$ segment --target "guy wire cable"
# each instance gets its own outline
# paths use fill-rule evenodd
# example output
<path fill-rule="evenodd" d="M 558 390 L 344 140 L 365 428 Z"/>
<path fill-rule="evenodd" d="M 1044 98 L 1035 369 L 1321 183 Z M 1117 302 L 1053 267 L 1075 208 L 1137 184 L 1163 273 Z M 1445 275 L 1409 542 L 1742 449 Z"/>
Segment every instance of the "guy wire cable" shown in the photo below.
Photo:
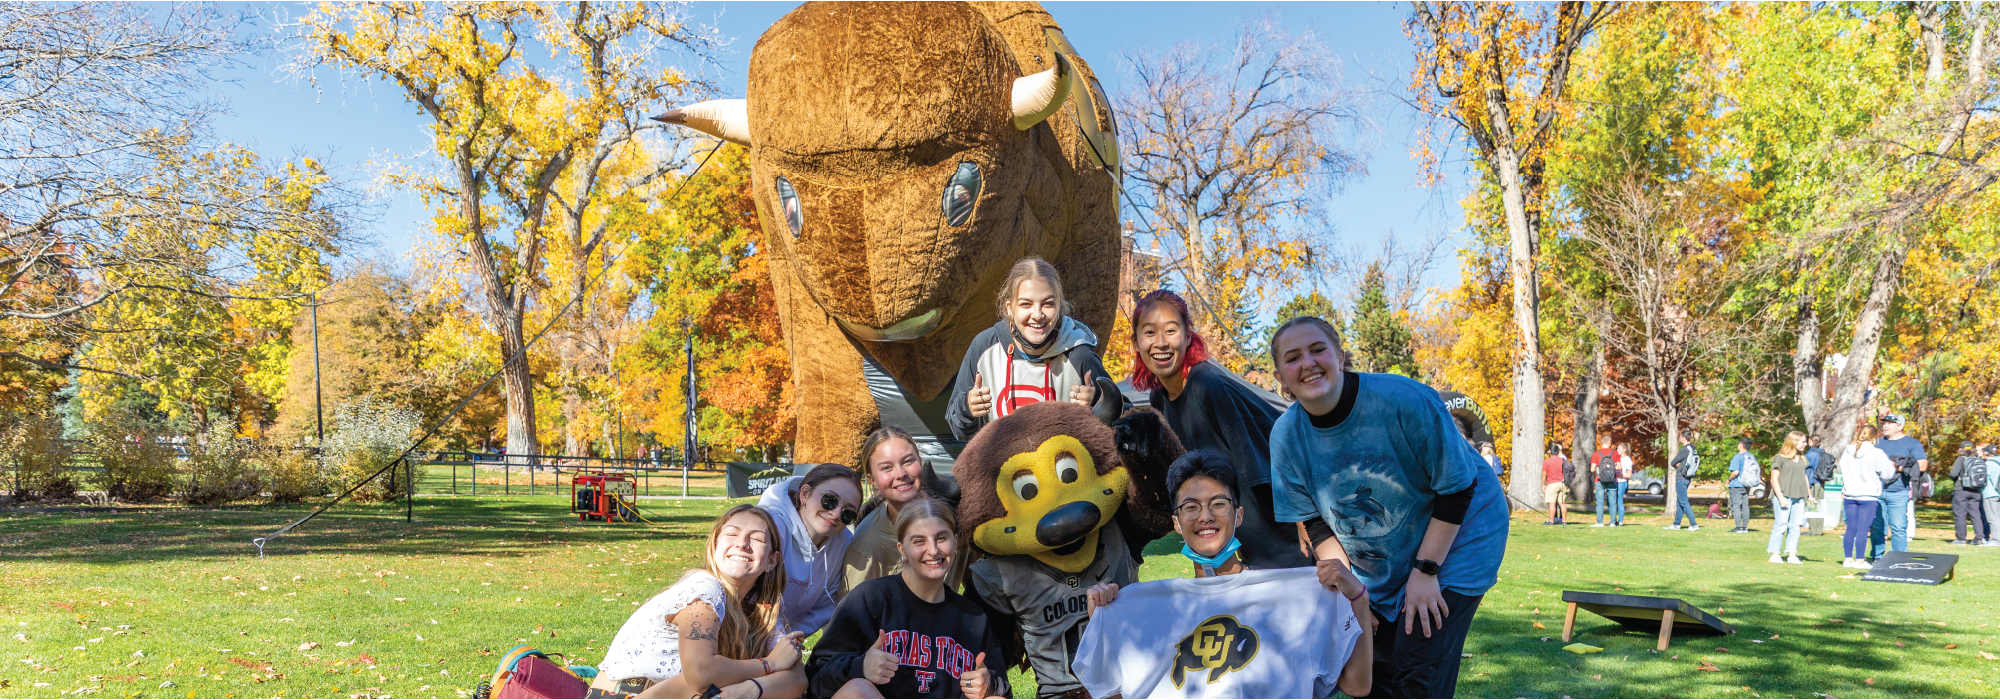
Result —
<path fill-rule="evenodd" d="M 399 465 L 446 424 L 456 417 L 470 402 L 484 391 L 510 364 L 523 358 L 526 352 L 547 333 L 608 274 L 614 265 L 631 247 L 611 255 L 603 267 L 584 287 L 581 291 L 552 316 L 548 323 L 447 413 L 393 459 L 369 476 L 359 481 L 318 509 L 264 537 L 253 538 L 252 543 L 258 550 L 258 557 L 263 559 L 265 546 L 268 542 L 291 531 L 341 502 L 361 487 Z M 665 201 L 670 202 L 676 199 L 713 155 L 729 142 L 718 140 L 717 146 L 709 151 Z M 413 492 L 415 484 L 406 484 Z"/>

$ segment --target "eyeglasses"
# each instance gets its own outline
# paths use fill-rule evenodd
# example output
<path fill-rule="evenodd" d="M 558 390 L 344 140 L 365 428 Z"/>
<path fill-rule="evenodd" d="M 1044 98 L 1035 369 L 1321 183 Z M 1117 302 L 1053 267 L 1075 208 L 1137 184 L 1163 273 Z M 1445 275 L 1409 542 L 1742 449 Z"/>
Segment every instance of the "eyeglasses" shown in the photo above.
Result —
<path fill-rule="evenodd" d="M 1225 516 L 1234 505 L 1234 501 L 1226 497 L 1217 497 L 1210 500 L 1205 507 L 1206 511 L 1212 515 L 1219 518 Z M 1181 503 L 1175 510 L 1177 516 L 1184 519 L 1198 518 L 1205 508 L 1202 504 L 1189 500 Z"/>
<path fill-rule="evenodd" d="M 839 521 L 844 525 L 852 525 L 858 518 L 858 512 L 852 507 L 845 507 L 838 495 L 831 492 L 823 492 L 820 499 L 820 507 L 824 512 L 839 509 Z"/>

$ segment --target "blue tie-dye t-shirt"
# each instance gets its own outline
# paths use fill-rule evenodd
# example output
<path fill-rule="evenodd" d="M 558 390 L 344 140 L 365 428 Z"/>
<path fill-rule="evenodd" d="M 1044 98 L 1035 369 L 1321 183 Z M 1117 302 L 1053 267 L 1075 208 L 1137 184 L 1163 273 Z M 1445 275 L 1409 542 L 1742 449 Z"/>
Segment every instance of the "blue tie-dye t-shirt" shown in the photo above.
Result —
<path fill-rule="evenodd" d="M 1481 595 L 1496 582 L 1508 534 L 1509 516 L 1500 482 L 1458 430 L 1435 389 L 1399 375 L 1358 373 L 1345 376 L 1359 383 L 1351 410 L 1343 422 L 1330 428 L 1316 428 L 1301 405 L 1295 403 L 1274 424 L 1271 440 L 1274 511 L 1279 522 L 1302 522 L 1317 516 L 1325 519 L 1351 557 L 1355 574 L 1368 586 L 1374 609 L 1386 619 L 1397 620 L 1406 582 L 1415 562 L 1417 550 L 1431 521 L 1433 500 L 1440 494 L 1457 493 L 1478 481 L 1470 507 L 1438 574 L 1441 587 L 1464 595 Z"/>

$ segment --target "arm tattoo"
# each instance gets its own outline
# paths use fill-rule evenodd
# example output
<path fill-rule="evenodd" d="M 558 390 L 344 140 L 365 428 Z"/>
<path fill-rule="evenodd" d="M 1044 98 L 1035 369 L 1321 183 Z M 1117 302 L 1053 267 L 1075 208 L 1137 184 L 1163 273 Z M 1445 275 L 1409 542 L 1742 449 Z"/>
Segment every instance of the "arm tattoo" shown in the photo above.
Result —
<path fill-rule="evenodd" d="M 717 631 L 716 627 L 703 624 L 700 620 L 690 623 L 686 639 L 713 641 L 717 640 Z"/>

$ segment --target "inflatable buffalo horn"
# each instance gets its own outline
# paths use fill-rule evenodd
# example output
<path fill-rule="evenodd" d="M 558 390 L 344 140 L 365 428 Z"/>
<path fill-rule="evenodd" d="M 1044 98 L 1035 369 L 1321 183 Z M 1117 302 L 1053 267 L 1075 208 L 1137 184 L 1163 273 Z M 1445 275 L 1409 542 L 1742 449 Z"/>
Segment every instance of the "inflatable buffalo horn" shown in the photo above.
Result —
<path fill-rule="evenodd" d="M 1056 53 L 1057 66 L 1041 72 L 1015 79 L 1011 90 L 1012 120 L 1016 130 L 1026 130 L 1054 115 L 1066 101 L 1074 83 L 1074 73 L 1067 58 Z M 663 123 L 686 126 L 735 144 L 748 146 L 750 142 L 746 99 L 719 99 L 701 102 L 670 110 L 652 118 Z"/>

